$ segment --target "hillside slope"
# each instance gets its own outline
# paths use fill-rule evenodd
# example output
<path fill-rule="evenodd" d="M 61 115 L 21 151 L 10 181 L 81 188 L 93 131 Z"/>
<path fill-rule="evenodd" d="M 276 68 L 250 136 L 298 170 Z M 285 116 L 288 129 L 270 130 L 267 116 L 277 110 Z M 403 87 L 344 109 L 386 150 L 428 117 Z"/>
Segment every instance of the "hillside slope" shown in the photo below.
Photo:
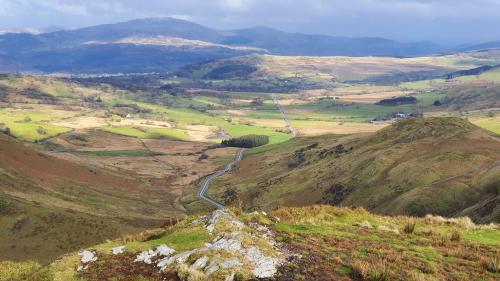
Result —
<path fill-rule="evenodd" d="M 500 63 L 500 53 L 496 50 L 462 53 L 451 55 L 408 58 L 380 57 L 314 56 L 287 56 L 263 54 L 238 57 L 208 62 L 197 65 L 189 65 L 177 71 L 174 75 L 193 79 L 210 80 L 232 80 L 236 81 L 232 87 L 248 84 L 255 88 L 261 87 L 264 91 L 267 84 L 279 85 L 271 90 L 285 92 L 289 89 L 300 88 L 313 88 L 318 89 L 338 87 L 339 83 L 392 85 L 404 82 L 446 77 L 460 71 L 467 73 L 468 70 Z M 208 83 L 211 87 L 216 88 L 220 83 Z"/>
<path fill-rule="evenodd" d="M 132 233 L 148 227 L 162 225 L 164 217 L 162 212 L 150 209 L 146 206 L 162 205 L 159 198 L 155 201 L 141 194 L 148 188 L 140 182 L 127 176 L 93 167 L 80 166 L 71 162 L 55 158 L 34 150 L 0 133 L 0 241 L 0 259 L 22 260 L 29 258 L 44 262 L 49 261 L 63 253 L 128 233 Z"/>
<path fill-rule="evenodd" d="M 428 118 L 403 120 L 372 135 L 330 136 L 321 136 L 310 138 L 298 138 L 284 145 L 262 147 L 247 152 L 237 171 L 219 179 L 211 190 L 212 196 L 224 202 L 238 204 L 238 196 L 246 209 L 271 209 L 281 206 L 302 206 L 320 202 L 329 204 L 362 206 L 374 212 L 385 214 L 404 214 L 422 216 L 428 214 L 451 216 L 467 215 L 479 222 L 500 221 L 500 139 L 498 135 L 481 129 L 462 119 L 456 118 Z"/>
<path fill-rule="evenodd" d="M 209 214 L 189 217 L 174 226 L 148 231 L 136 236 L 125 237 L 88 248 L 77 253 L 71 253 L 44 267 L 28 262 L 22 263 L 0 262 L 0 275 L 9 280 L 55 281 L 140 280 L 208 280 L 212 281 L 227 280 L 305 280 L 309 281 L 352 280 L 499 280 L 498 259 L 499 226 L 494 224 L 486 225 L 476 225 L 466 218 L 452 219 L 430 216 L 422 218 L 376 216 L 360 208 L 351 208 L 314 205 L 301 208 L 283 208 L 267 213 L 262 212 L 244 213 L 236 209 L 223 211 L 219 210 Z"/>

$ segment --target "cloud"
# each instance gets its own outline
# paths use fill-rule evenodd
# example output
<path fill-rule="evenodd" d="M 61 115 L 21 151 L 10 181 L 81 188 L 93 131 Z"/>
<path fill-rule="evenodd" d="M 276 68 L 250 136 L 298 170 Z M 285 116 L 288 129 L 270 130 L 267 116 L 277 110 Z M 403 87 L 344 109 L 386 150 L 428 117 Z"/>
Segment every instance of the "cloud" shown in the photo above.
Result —
<path fill-rule="evenodd" d="M 224 10 L 240 12 L 248 11 L 255 2 L 254 0 L 217 0 L 218 5 Z"/>
<path fill-rule="evenodd" d="M 37 1 L 40 6 L 48 8 L 63 14 L 79 16 L 84 16 L 88 15 L 88 13 L 87 4 L 83 3 L 79 4 L 80 3 L 73 3 L 73 1 L 57 0 L 46 0 L 42 1 Z"/>
<path fill-rule="evenodd" d="M 174 14 L 170 15 L 169 16 L 169 17 L 182 20 L 190 21 L 194 21 L 196 20 L 195 17 L 194 17 L 190 15 Z"/>
<path fill-rule="evenodd" d="M 459 40 L 463 41 L 482 40 L 487 37 L 500 39 L 500 34 L 496 27 L 500 25 L 500 0 L 313 0 L 137 0 L 0 0 L 0 28 L 21 28 L 28 27 L 43 28 L 47 26 L 84 26 L 115 22 L 146 17 L 173 17 L 194 21 L 208 26 L 227 30 L 265 25 L 292 32 L 322 33 L 326 34 L 352 36 L 380 36 L 405 40 Z"/>

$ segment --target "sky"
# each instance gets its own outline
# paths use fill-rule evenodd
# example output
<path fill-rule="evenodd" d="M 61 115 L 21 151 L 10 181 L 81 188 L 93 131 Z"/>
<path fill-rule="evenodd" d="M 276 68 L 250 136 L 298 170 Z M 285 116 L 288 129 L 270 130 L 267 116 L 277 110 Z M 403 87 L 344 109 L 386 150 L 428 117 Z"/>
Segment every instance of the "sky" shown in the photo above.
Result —
<path fill-rule="evenodd" d="M 33 29 L 48 31 L 63 28 L 69 29 L 106 23 L 111 23 L 140 18 L 161 17 L 173 17 L 193 21 L 211 27 L 227 30 L 260 26 L 267 26 L 284 31 L 357 37 L 383 37 L 403 41 L 432 41 L 442 45 L 453 45 L 494 40 L 500 40 L 500 0 L 0 0 L 0 30 Z"/>

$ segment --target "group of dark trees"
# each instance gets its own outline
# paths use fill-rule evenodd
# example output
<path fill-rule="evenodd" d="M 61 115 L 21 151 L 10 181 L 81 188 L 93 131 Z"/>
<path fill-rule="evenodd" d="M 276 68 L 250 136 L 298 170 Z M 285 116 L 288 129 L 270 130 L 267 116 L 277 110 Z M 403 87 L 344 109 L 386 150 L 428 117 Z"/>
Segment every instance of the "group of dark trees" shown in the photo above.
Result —
<path fill-rule="evenodd" d="M 384 99 L 380 101 L 377 103 L 378 105 L 393 106 L 402 105 L 415 104 L 417 103 L 417 99 L 415 97 L 409 96 L 400 96 L 402 97 L 397 97 L 388 99 Z"/>
<path fill-rule="evenodd" d="M 264 135 L 247 135 L 237 138 L 232 138 L 227 140 L 223 140 L 221 144 L 226 147 L 232 147 L 251 148 L 260 146 L 265 145 L 269 143 L 269 137 Z"/>
<path fill-rule="evenodd" d="M 224 65 L 213 69 L 202 78 L 207 79 L 226 79 L 243 78 L 241 77 L 247 78 L 253 72 L 257 71 L 257 68 L 253 66 L 241 64 L 241 65 L 232 64 L 230 65 Z"/>
<path fill-rule="evenodd" d="M 262 106 L 264 103 L 264 99 L 260 97 L 256 97 L 258 98 L 254 98 L 251 102 L 251 105 L 254 106 Z"/>
<path fill-rule="evenodd" d="M 446 79 L 448 79 L 448 80 L 463 76 L 479 75 L 485 72 L 496 69 L 500 68 L 500 65 L 488 66 L 490 65 L 486 65 L 477 68 L 464 70 L 459 71 L 451 73 L 446 75 Z"/>

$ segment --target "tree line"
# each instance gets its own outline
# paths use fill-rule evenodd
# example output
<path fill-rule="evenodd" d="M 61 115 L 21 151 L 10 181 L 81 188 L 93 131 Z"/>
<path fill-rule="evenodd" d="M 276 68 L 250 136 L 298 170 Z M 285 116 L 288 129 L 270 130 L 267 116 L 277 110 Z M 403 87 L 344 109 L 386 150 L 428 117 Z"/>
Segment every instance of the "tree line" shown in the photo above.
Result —
<path fill-rule="evenodd" d="M 247 135 L 237 138 L 232 138 L 227 140 L 223 140 L 221 143 L 222 146 L 229 147 L 234 147 L 251 148 L 260 146 L 265 145 L 269 143 L 269 137 L 265 135 Z"/>

